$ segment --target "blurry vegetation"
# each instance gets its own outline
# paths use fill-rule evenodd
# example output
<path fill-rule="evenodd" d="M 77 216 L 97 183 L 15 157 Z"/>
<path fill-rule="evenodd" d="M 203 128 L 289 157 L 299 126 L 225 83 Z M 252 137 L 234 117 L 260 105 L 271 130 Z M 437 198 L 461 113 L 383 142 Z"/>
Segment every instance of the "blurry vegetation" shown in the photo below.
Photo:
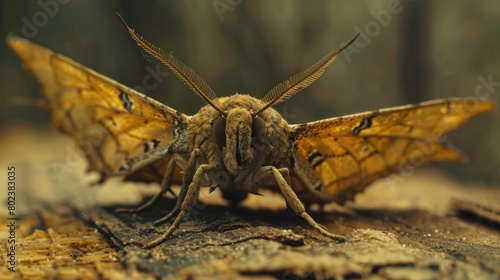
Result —
<path fill-rule="evenodd" d="M 275 106 L 292 124 L 432 99 L 458 96 L 475 98 L 478 87 L 486 81 L 496 81 L 479 90 L 481 96 L 497 100 L 500 92 L 500 2 L 488 0 L 409 1 L 405 0 L 319 1 L 210 0 L 206 1 L 75 1 L 40 0 L 36 1 L 0 1 L 0 30 L 2 39 L 10 32 L 21 35 L 71 58 L 130 87 L 145 86 L 143 80 L 152 70 L 156 71 L 158 63 L 143 56 L 115 16 L 114 11 L 120 12 L 130 26 L 149 41 L 176 56 L 205 78 L 219 96 L 241 92 L 261 97 L 276 84 L 314 63 L 329 51 L 340 47 L 358 32 L 362 32 L 361 40 L 337 59 L 315 84 L 285 103 Z M 498 184 L 500 163 L 500 115 L 499 111 L 477 118 L 450 137 L 449 141 L 470 156 L 472 164 L 450 168 L 465 178 L 472 178 Z M 22 69 L 20 62 L 4 44 L 0 44 L 0 123 L 21 119 L 34 123 L 48 123 L 42 114 L 31 108 L 9 106 L 7 101 L 14 96 L 39 98 L 39 87 Z M 146 94 L 187 114 L 193 114 L 205 103 L 172 75 L 165 77 L 167 69 L 159 67 L 161 73 Z"/>

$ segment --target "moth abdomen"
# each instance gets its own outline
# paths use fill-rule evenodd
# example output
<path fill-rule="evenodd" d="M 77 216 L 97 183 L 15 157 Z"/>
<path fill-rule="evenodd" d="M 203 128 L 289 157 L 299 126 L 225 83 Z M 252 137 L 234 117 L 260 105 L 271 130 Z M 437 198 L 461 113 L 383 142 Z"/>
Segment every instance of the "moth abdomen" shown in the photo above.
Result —
<path fill-rule="evenodd" d="M 222 197 L 232 205 L 235 205 L 241 202 L 247 198 L 248 194 L 248 192 L 240 190 L 236 190 L 233 188 L 223 188 L 222 190 L 221 188 Z"/>

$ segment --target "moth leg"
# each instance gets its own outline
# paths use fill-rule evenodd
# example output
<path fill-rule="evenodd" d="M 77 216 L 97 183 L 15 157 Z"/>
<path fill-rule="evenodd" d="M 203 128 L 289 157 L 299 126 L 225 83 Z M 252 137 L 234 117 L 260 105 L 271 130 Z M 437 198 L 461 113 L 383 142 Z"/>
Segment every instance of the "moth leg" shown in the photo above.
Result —
<path fill-rule="evenodd" d="M 169 220 L 180 211 L 181 206 L 183 201 L 184 201 L 186 194 L 186 190 L 183 185 L 180 191 L 178 196 L 176 204 L 172 210 L 166 215 L 161 218 L 154 221 L 153 224 L 155 226 L 159 225 Z"/>
<path fill-rule="evenodd" d="M 323 235 L 332 239 L 340 241 L 345 241 L 345 237 L 341 235 L 334 234 L 329 232 L 322 226 L 317 223 L 305 210 L 304 206 L 288 183 L 277 168 L 273 166 L 267 166 L 260 169 L 258 173 L 265 173 L 261 175 L 267 175 L 273 177 L 278 185 L 286 201 L 288 206 L 299 216 L 303 218 L 306 222 Z"/>
<path fill-rule="evenodd" d="M 279 168 L 278 170 L 279 172 L 283 177 L 286 181 L 286 183 L 290 186 L 291 186 L 291 182 L 289 170 L 288 168 Z"/>
<path fill-rule="evenodd" d="M 257 185 L 266 184 L 274 184 L 275 180 L 273 174 L 268 172 L 259 172 L 255 175 L 254 179 L 254 183 L 255 181 Z M 291 185 L 289 169 L 287 168 L 277 168 L 278 171 L 285 180 L 288 185 Z"/>
<path fill-rule="evenodd" d="M 289 169 L 287 168 L 278 168 L 278 170 L 283 177 L 286 181 L 289 186 L 291 186 L 291 182 Z M 287 210 L 293 210 L 290 206 L 287 200 L 286 203 Z M 275 181 L 273 177 L 274 177 L 272 174 L 270 179 L 273 181 Z M 266 174 L 268 177 L 270 176 Z"/>
<path fill-rule="evenodd" d="M 121 212 L 133 213 L 142 211 L 152 205 L 162 197 L 165 193 L 170 191 L 171 181 L 174 172 L 175 166 L 175 160 L 171 159 L 168 164 L 163 178 L 161 184 L 161 191 L 159 192 L 149 200 L 143 204 L 137 207 L 133 208 L 119 208 L 114 211 L 118 213 Z"/>
<path fill-rule="evenodd" d="M 163 217 L 154 221 L 152 224 L 156 226 L 165 222 L 169 220 L 181 210 L 181 206 L 186 196 L 187 188 L 186 184 L 189 184 L 193 179 L 200 153 L 200 149 L 195 149 L 191 154 L 185 169 L 185 174 L 183 180 L 183 184 L 179 193 L 175 207 L 166 215 Z"/>
<path fill-rule="evenodd" d="M 206 173 L 218 167 L 212 165 L 206 164 L 201 164 L 197 169 L 194 175 L 193 179 L 188 188 L 179 213 L 176 218 L 164 234 L 150 242 L 144 245 L 143 244 L 143 248 L 150 248 L 155 246 L 162 242 L 166 239 L 177 229 L 183 218 L 187 213 L 192 210 L 197 201 L 203 177 Z"/>

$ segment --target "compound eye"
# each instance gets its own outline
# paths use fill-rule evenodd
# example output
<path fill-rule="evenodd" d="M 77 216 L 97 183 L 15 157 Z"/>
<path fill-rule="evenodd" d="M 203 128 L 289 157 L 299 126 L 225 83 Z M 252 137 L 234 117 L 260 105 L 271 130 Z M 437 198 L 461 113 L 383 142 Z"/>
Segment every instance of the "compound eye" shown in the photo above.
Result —
<path fill-rule="evenodd" d="M 252 125 L 252 138 L 258 141 L 259 142 L 263 142 L 267 134 L 267 127 L 266 123 L 263 118 L 259 117 L 255 117 L 253 120 Z"/>
<path fill-rule="evenodd" d="M 225 147 L 226 145 L 226 131 L 225 133 L 226 127 L 226 120 L 224 117 L 220 116 L 214 121 L 213 126 L 213 135 L 215 139 L 215 143 L 220 147 Z"/>

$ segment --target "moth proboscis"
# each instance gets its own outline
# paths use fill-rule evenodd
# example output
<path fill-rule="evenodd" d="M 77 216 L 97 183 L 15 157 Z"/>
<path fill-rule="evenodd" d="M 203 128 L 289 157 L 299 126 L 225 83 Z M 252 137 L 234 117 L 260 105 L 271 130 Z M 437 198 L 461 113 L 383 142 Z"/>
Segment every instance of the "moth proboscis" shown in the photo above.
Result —
<path fill-rule="evenodd" d="M 261 99 L 238 93 L 231 96 L 218 98 L 210 86 L 191 69 L 170 54 L 164 52 L 142 38 L 118 15 L 129 33 L 142 50 L 160 60 L 192 90 L 207 102 L 194 116 L 187 116 L 140 93 L 77 63 L 70 59 L 15 35 L 9 35 L 7 42 L 41 86 L 44 99 L 37 103 L 49 113 L 52 124 L 64 133 L 70 135 L 79 143 L 89 144 L 83 150 L 89 162 L 89 171 L 100 172 L 102 181 L 111 176 L 124 176 L 126 180 L 157 182 L 161 183 L 161 191 L 142 206 L 121 211 L 133 212 L 143 210 L 154 203 L 170 189 L 171 184 L 180 184 L 181 188 L 176 205 L 168 215 L 156 221 L 155 226 L 176 217 L 164 234 L 143 246 L 149 248 L 159 244 L 171 235 L 195 204 L 201 187 L 219 188 L 223 197 L 236 204 L 263 187 L 282 193 L 290 209 L 323 235 L 338 240 L 343 240 L 344 236 L 331 233 L 315 222 L 305 209 L 304 204 L 333 202 L 344 203 L 377 179 L 398 171 L 400 167 L 418 158 L 420 165 L 442 161 L 461 161 L 461 156 L 456 150 L 443 144 L 441 138 L 475 115 L 493 109 L 493 104 L 486 100 L 453 99 L 439 100 L 339 117 L 301 124 L 289 124 L 272 106 L 286 100 L 318 79 L 342 50 L 334 50 L 310 67 L 274 87 Z"/>

